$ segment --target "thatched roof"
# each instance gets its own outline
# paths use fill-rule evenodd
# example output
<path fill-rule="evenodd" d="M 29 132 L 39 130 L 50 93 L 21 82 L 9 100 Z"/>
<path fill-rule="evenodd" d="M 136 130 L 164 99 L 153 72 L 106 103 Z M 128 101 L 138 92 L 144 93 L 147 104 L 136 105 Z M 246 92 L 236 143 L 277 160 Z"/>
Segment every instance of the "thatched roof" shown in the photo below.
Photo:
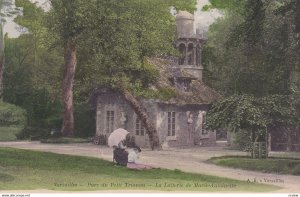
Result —
<path fill-rule="evenodd" d="M 180 105 L 187 104 L 209 104 L 217 100 L 221 95 L 217 92 L 200 81 L 196 80 L 193 76 L 181 69 L 170 59 L 151 58 L 147 60 L 153 65 L 157 67 L 160 73 L 159 79 L 154 86 L 159 89 L 160 88 L 172 88 L 176 92 L 176 96 L 168 101 L 163 103 L 172 103 Z M 172 83 L 173 78 L 182 78 L 191 79 L 190 90 L 188 91 L 183 91 L 176 88 Z"/>
<path fill-rule="evenodd" d="M 159 103 L 172 104 L 181 105 L 185 105 L 211 104 L 222 96 L 217 92 L 200 81 L 196 80 L 196 78 L 178 67 L 176 60 L 169 58 L 164 59 L 160 58 L 149 58 L 148 62 L 153 65 L 158 69 L 160 74 L 159 78 L 156 83 L 151 85 L 151 89 L 157 89 L 157 90 L 162 88 L 171 89 L 175 92 L 175 96 L 167 101 L 164 101 L 156 99 L 149 99 L 149 101 Z M 88 102 L 92 104 L 92 106 L 96 106 L 97 96 L 101 94 L 116 94 L 113 90 L 103 87 L 99 87 L 92 92 Z M 190 79 L 190 87 L 189 91 L 184 91 L 177 88 L 175 86 L 171 81 L 175 79 Z M 140 98 L 138 99 L 147 100 L 144 98 Z"/>

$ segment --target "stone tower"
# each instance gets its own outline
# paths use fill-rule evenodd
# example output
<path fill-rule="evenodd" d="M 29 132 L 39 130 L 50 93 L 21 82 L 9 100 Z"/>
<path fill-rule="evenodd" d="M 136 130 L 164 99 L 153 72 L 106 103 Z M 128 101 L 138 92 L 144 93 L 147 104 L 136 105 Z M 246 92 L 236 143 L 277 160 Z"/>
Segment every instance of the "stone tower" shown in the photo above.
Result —
<path fill-rule="evenodd" d="M 202 47 L 205 41 L 202 35 L 197 31 L 197 33 L 194 33 L 194 15 L 193 15 L 186 11 L 180 11 L 176 16 L 177 35 L 176 46 L 179 51 L 181 55 L 178 61 L 178 67 L 179 67 L 189 74 L 195 77 L 196 80 L 202 81 L 202 73 L 203 69 L 201 61 L 202 51 Z"/>

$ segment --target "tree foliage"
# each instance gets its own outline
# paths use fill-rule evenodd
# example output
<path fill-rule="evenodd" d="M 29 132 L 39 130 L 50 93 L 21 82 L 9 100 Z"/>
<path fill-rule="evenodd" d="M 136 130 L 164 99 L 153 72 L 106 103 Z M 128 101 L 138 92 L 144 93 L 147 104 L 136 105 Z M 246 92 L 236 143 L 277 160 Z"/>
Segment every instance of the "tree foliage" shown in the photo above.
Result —
<path fill-rule="evenodd" d="M 278 9 L 284 5 L 278 5 L 278 1 L 266 2 L 262 4 L 251 3 L 251 1 L 243 1 L 249 6 L 239 7 L 240 13 L 230 9 L 225 15 L 223 19 L 219 19 L 210 29 L 210 33 L 208 44 L 205 49 L 204 62 L 205 66 L 208 70 L 209 76 L 207 82 L 227 95 L 236 94 L 252 94 L 258 96 L 262 96 L 270 94 L 290 94 L 292 85 L 296 83 L 296 79 L 299 71 L 299 46 L 298 35 L 295 31 L 295 23 L 293 19 L 295 14 L 291 11 L 290 15 L 285 16 L 276 14 Z M 223 80 L 218 80 L 219 77 Z"/>
<path fill-rule="evenodd" d="M 6 68 L 4 74 L 4 92 L 3 97 L 4 101 L 20 106 L 26 110 L 26 127 L 23 134 L 19 136 L 26 137 L 41 135 L 47 130 L 60 128 L 56 125 L 61 122 L 61 112 L 60 97 L 57 90 L 61 80 L 61 66 L 63 62 L 58 49 L 56 50 L 49 50 L 51 41 L 47 31 L 43 24 L 45 14 L 43 10 L 37 7 L 28 0 L 16 0 L 16 6 L 23 7 L 23 15 L 16 18 L 15 21 L 28 29 L 28 33 L 24 34 L 17 38 L 5 38 L 5 44 Z"/>
<path fill-rule="evenodd" d="M 17 106 L 7 103 L 0 101 L 0 125 L 3 126 L 24 126 L 26 122 L 26 111 L 23 109 Z"/>
<path fill-rule="evenodd" d="M 182 0 L 152 1 L 141 0 L 111 1 L 84 1 L 80 0 L 70 1 L 64 1 L 52 0 L 52 9 L 46 13 L 28 0 L 16 0 L 16 6 L 24 8 L 24 14 L 16 19 L 17 23 L 27 28 L 29 33 L 21 36 L 16 39 L 6 39 L 8 46 L 6 53 L 8 60 L 8 69 L 5 73 L 5 100 L 24 107 L 31 115 L 30 126 L 38 126 L 42 125 L 49 126 L 48 121 L 52 117 L 61 117 L 59 100 L 61 96 L 58 88 L 62 80 L 64 69 L 64 52 L 66 44 L 70 38 L 76 47 L 78 63 L 75 79 L 75 104 L 82 105 L 81 103 L 86 101 L 92 89 L 102 86 L 118 89 L 118 85 L 122 80 L 128 89 L 137 94 L 158 95 L 158 93 L 144 92 L 146 86 L 157 79 L 158 71 L 146 61 L 146 57 L 175 53 L 173 46 L 175 35 L 175 19 L 170 13 L 170 7 L 191 11 L 195 9 L 196 0 L 180 1 Z M 171 94 L 166 90 L 161 90 L 166 94 Z M 77 112 L 78 116 L 85 113 Z"/>
<path fill-rule="evenodd" d="M 166 54 L 170 54 L 173 50 L 172 44 L 175 37 L 175 21 L 170 12 L 170 7 L 181 8 L 189 9 L 195 6 L 195 1 L 191 0 L 183 2 L 178 0 L 166 1 L 127 0 L 123 1 L 112 0 L 100 1 L 84 1 L 80 0 L 70 1 L 65 1 L 51 0 L 53 8 L 49 13 L 47 19 L 49 19 L 48 27 L 53 33 L 58 42 L 64 46 L 65 72 L 62 87 L 64 110 L 64 120 L 62 129 L 62 133 L 72 135 L 74 122 L 73 115 L 73 86 L 74 76 L 77 72 L 77 56 L 78 58 L 79 70 L 87 73 L 78 72 L 83 78 L 79 82 L 80 86 L 87 83 L 93 86 L 88 86 L 87 91 L 100 85 L 114 89 L 124 93 L 124 88 L 127 90 L 138 89 L 135 87 L 145 87 L 156 77 L 152 74 L 158 74 L 145 61 L 146 57 Z M 149 132 L 150 140 L 153 133 Z M 146 128 L 154 128 L 152 127 L 146 125 Z M 119 84 L 122 84 L 121 89 Z M 85 56 L 77 55 L 81 54 Z"/>
<path fill-rule="evenodd" d="M 11 17 L 12 15 L 20 13 L 19 12 L 19 8 L 13 8 L 13 4 L 11 1 L 7 0 L 0 0 L 0 99 L 2 99 L 3 95 L 3 77 L 5 65 L 5 52 L 4 54 L 5 44 L 4 38 L 5 36 L 4 31 L 4 27 L 6 20 L 7 17 Z"/>
<path fill-rule="evenodd" d="M 77 84 L 75 81 L 75 89 L 79 89 L 89 91 L 98 86 L 108 86 L 112 88 L 118 88 L 119 81 L 123 81 L 127 86 L 138 94 L 144 90 L 147 85 L 156 80 L 158 76 L 158 71 L 146 61 L 146 57 L 157 56 L 176 53 L 173 46 L 176 34 L 175 19 L 170 13 L 170 6 L 191 11 L 195 8 L 195 1 L 191 0 L 187 1 L 170 0 L 166 1 L 157 0 L 153 1 L 137 0 L 129 0 L 125 1 L 104 1 L 100 3 L 97 13 L 93 15 L 94 26 L 102 28 L 94 28 L 85 34 L 86 38 L 79 42 L 80 47 L 78 53 L 79 66 L 76 74 Z M 76 93 L 82 95 L 87 95 L 87 92 Z M 87 60 L 87 56 L 91 58 Z"/>
<path fill-rule="evenodd" d="M 251 95 L 233 95 L 218 102 L 214 104 L 208 115 L 208 126 L 214 129 L 219 128 L 228 128 L 230 131 L 237 132 L 241 130 L 248 130 L 265 131 L 270 128 L 275 127 L 287 127 L 297 125 L 300 123 L 300 118 L 295 106 L 295 99 L 288 96 L 280 95 L 270 95 L 266 97 L 256 98 Z"/>
<path fill-rule="evenodd" d="M 300 52 L 299 47 L 299 15 L 297 11 L 299 7 L 298 1 L 291 0 L 281 1 L 264 1 L 244 0 L 234 6 L 234 0 L 230 1 L 226 1 L 211 0 L 211 6 L 206 8 L 219 8 L 224 10 L 224 17 L 220 19 L 210 27 L 209 38 L 208 43 L 204 50 L 204 66 L 208 75 L 205 81 L 225 95 L 222 100 L 213 105 L 212 110 L 209 112 L 208 123 L 211 128 L 226 127 L 230 131 L 246 131 L 249 133 L 265 133 L 266 130 L 270 131 L 274 128 L 291 128 L 295 129 L 299 124 L 299 106 L 300 102 L 299 97 L 300 84 L 299 67 L 299 57 Z"/>

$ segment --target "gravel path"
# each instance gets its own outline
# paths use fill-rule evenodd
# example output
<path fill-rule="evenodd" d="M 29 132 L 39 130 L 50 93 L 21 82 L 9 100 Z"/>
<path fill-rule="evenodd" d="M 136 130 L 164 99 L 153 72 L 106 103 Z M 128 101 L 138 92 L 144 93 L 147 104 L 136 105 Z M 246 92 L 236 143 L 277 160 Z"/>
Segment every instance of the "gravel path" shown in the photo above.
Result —
<path fill-rule="evenodd" d="M 300 193 L 300 176 L 283 175 L 264 173 L 242 170 L 223 167 L 212 164 L 206 161 L 212 157 L 216 157 L 226 155 L 245 155 L 245 153 L 231 150 L 227 150 L 222 147 L 194 147 L 196 148 L 176 149 L 171 149 L 160 151 L 153 151 L 144 149 L 140 155 L 140 159 L 143 163 L 162 168 L 175 169 L 179 169 L 183 171 L 218 176 L 247 181 L 247 180 L 260 182 L 279 186 L 284 188 L 276 192 L 293 193 Z M 20 142 L 0 142 L 0 147 L 10 147 L 26 149 L 65 154 L 87 156 L 96 157 L 112 161 L 112 149 L 105 146 L 99 146 L 91 144 L 44 144 L 37 142 L 27 142 L 24 141 Z"/>

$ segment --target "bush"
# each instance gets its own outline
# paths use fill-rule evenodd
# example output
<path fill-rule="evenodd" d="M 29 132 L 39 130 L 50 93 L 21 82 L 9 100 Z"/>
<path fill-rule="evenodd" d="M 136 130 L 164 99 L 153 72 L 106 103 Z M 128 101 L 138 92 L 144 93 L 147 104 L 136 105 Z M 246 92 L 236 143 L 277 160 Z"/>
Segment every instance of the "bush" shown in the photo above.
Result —
<path fill-rule="evenodd" d="M 233 147 L 234 146 L 238 149 L 244 151 L 252 151 L 252 144 L 253 144 L 252 142 L 251 135 L 248 131 L 244 130 L 240 130 L 239 132 L 234 133 L 234 143 Z"/>
<path fill-rule="evenodd" d="M 57 144 L 61 144 L 76 143 L 87 143 L 91 141 L 89 139 L 79 138 L 50 138 L 48 139 L 42 139 L 41 141 L 42 143 Z"/>
<path fill-rule="evenodd" d="M 75 136 L 78 137 L 91 137 L 95 135 L 95 129 L 96 131 L 95 125 L 96 127 L 95 116 L 95 112 L 89 105 L 85 103 L 80 103 L 82 104 L 77 104 L 75 105 L 74 116 L 74 124 Z"/>
<path fill-rule="evenodd" d="M 27 125 L 17 137 L 19 139 L 30 139 L 37 140 L 47 138 L 51 135 L 50 134 L 51 130 L 60 130 L 62 123 L 61 108 L 61 102 L 57 99 L 53 99 L 50 94 L 48 90 L 44 89 L 32 89 L 31 93 L 28 97 L 23 100 L 25 100 L 23 104 L 25 109 L 27 110 Z"/>
<path fill-rule="evenodd" d="M 12 104 L 7 103 L 0 101 L 0 126 L 24 126 L 26 122 L 26 111 L 23 109 L 19 107 Z"/>
<path fill-rule="evenodd" d="M 17 139 L 16 135 L 22 131 L 23 127 L 17 126 L 11 126 L 9 127 L 0 127 L 0 141 L 13 141 L 17 140 Z"/>
<path fill-rule="evenodd" d="M 31 94 L 26 100 L 24 103 L 24 107 L 27 111 L 28 115 L 28 124 L 32 127 L 42 128 L 53 129 L 59 129 L 61 125 L 61 119 L 62 121 L 61 112 L 62 106 L 60 101 L 57 99 L 53 99 L 50 94 L 48 90 L 44 89 L 34 89 Z"/>
<path fill-rule="evenodd" d="M 51 133 L 50 129 L 41 128 L 37 127 L 26 126 L 20 133 L 15 136 L 19 139 L 29 139 L 34 141 L 37 140 L 48 138 L 51 134 Z"/>

